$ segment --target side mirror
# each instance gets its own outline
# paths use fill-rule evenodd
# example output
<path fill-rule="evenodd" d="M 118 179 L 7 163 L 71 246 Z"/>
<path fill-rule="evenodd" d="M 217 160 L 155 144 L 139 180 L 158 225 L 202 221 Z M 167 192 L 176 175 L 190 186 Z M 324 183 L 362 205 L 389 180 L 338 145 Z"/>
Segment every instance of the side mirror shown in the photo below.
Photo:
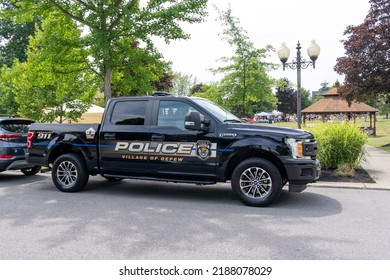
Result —
<path fill-rule="evenodd" d="M 204 126 L 204 124 L 208 123 L 209 124 L 210 122 L 204 120 L 204 116 L 198 112 L 191 111 L 193 112 L 188 112 L 185 117 L 185 128 L 189 130 L 194 130 L 201 131 L 206 130 Z"/>

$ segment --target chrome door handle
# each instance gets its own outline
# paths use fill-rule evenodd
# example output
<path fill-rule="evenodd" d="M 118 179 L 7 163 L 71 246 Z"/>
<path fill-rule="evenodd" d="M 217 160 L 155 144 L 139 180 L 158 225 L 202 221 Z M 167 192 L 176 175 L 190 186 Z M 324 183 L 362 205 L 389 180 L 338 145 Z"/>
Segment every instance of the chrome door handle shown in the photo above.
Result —
<path fill-rule="evenodd" d="M 151 139 L 153 141 L 164 141 L 165 137 L 164 135 L 152 134 Z"/>
<path fill-rule="evenodd" d="M 109 140 L 115 140 L 116 138 L 116 134 L 114 133 L 105 133 L 104 135 L 104 139 Z"/>

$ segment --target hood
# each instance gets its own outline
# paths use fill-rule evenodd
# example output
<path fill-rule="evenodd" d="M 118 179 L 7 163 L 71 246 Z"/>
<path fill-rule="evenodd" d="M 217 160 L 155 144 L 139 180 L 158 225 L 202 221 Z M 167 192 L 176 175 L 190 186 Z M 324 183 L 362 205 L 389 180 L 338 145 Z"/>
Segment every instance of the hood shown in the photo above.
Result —
<path fill-rule="evenodd" d="M 300 139 L 309 139 L 314 138 L 312 134 L 306 130 L 289 128 L 284 127 L 270 126 L 266 126 L 251 124 L 247 124 L 230 123 L 226 124 L 226 128 L 229 132 L 233 133 L 237 133 L 238 135 L 245 136 L 243 135 L 250 136 L 257 136 L 255 135 L 266 137 L 282 139 L 287 137 L 291 138 Z"/>

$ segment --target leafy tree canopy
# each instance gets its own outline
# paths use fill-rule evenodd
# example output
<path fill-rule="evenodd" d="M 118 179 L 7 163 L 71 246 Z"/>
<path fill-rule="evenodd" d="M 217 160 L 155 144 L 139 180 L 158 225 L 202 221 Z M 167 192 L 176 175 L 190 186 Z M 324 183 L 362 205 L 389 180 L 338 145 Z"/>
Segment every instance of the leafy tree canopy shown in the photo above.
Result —
<path fill-rule="evenodd" d="M 46 121 L 51 122 L 55 120 L 62 122 L 66 120 L 77 120 L 90 105 L 97 91 L 95 76 L 83 71 L 89 68 L 88 61 L 89 51 L 83 47 L 80 41 L 80 31 L 75 27 L 73 22 L 58 12 L 53 12 L 42 21 L 42 28 L 37 30 L 35 36 L 30 41 L 27 54 L 28 58 L 27 62 L 21 63 L 16 60 L 10 71 L 9 82 L 19 104 L 19 114 L 40 121 Z"/>
<path fill-rule="evenodd" d="M 35 24 L 39 23 L 38 18 L 33 18 L 32 21 L 20 23 L 15 23 L 6 15 L 18 9 L 16 5 L 12 1 L 8 0 L 2 0 L 2 3 L 0 5 L 0 66 L 4 64 L 11 68 L 14 59 L 18 59 L 21 63 L 27 60 L 27 56 L 26 52 L 29 38 L 29 36 L 33 36 L 35 28 Z"/>
<path fill-rule="evenodd" d="M 189 75 L 178 72 L 174 74 L 172 92 L 175 94 L 181 95 L 188 96 L 192 95 L 192 89 L 199 83 L 198 79 L 191 74 L 190 73 Z"/>
<path fill-rule="evenodd" d="M 293 88 L 295 88 L 294 84 L 287 79 L 288 78 L 279 79 L 278 86 L 276 89 L 276 96 L 278 100 L 278 104 L 277 107 L 278 111 L 288 114 L 297 114 L 297 91 Z M 304 88 L 301 88 L 301 97 L 302 101 L 301 108 L 303 109 L 311 105 L 312 103 L 310 96 L 310 91 Z"/>
<path fill-rule="evenodd" d="M 356 26 L 348 26 L 344 33 L 348 38 L 342 41 L 345 49 L 345 56 L 338 58 L 337 63 L 334 68 L 337 73 L 345 75 L 345 83 L 341 90 L 348 101 L 349 100 L 365 101 L 376 100 L 380 94 L 390 95 L 390 1 L 386 0 L 370 0 L 371 7 L 363 23 Z"/>
<path fill-rule="evenodd" d="M 276 90 L 276 96 L 278 100 L 277 110 L 286 114 L 292 114 L 296 113 L 297 108 L 296 103 L 297 98 L 296 97 L 296 93 L 294 89 L 294 85 L 286 78 L 279 80 L 283 83 L 279 83 L 279 85 Z"/>
<path fill-rule="evenodd" d="M 163 37 L 167 43 L 172 40 L 189 38 L 189 34 L 185 33 L 180 24 L 181 22 L 194 23 L 201 22 L 206 14 L 207 0 L 151 0 L 142 2 L 138 0 L 70 0 L 66 1 L 54 0 L 39 1 L 35 0 L 15 0 L 24 13 L 19 13 L 18 18 L 26 18 L 33 11 L 42 11 L 49 4 L 77 24 L 84 31 L 83 42 L 90 52 L 92 70 L 97 72 L 102 81 L 102 88 L 106 102 L 112 95 L 112 84 L 114 84 L 115 95 L 121 95 L 127 92 L 134 94 L 133 89 L 143 94 L 152 89 L 143 85 L 149 85 L 165 75 L 168 68 L 166 64 L 161 63 L 161 56 L 155 48 L 152 41 L 153 36 Z M 140 44 L 135 48 L 134 43 Z"/>
<path fill-rule="evenodd" d="M 220 60 L 226 64 L 212 71 L 224 74 L 219 86 L 224 97 L 231 105 L 233 113 L 243 116 L 253 115 L 254 111 L 250 104 L 262 102 L 272 103 L 276 106 L 276 99 L 272 92 L 272 87 L 275 81 L 269 77 L 267 73 L 269 70 L 273 69 L 274 65 L 264 61 L 268 56 L 268 52 L 274 49 L 270 46 L 260 49 L 255 48 L 252 42 L 250 42 L 244 29 L 239 26 L 239 20 L 232 15 L 231 7 L 226 11 L 219 11 L 219 19 L 225 27 L 222 33 L 225 39 L 235 50 L 235 54 L 231 57 L 224 57 Z"/>
<path fill-rule="evenodd" d="M 9 68 L 5 65 L 0 69 L 0 78 L 1 76 L 0 83 L 0 114 L 15 115 L 16 115 L 18 111 L 19 105 L 15 99 L 15 95 L 13 93 L 13 80 L 12 74 Z"/>
<path fill-rule="evenodd" d="M 229 101 L 226 95 L 223 91 L 222 88 L 218 82 L 214 82 L 216 83 L 206 84 L 200 84 L 195 86 L 194 89 L 193 96 L 200 97 L 210 100 L 219 105 L 227 110 L 232 112 L 234 108 L 235 105 Z"/>
<path fill-rule="evenodd" d="M 318 91 L 322 93 L 323 93 L 329 90 L 330 89 L 329 84 L 329 82 L 325 81 L 321 83 L 320 86 L 321 86 Z"/>

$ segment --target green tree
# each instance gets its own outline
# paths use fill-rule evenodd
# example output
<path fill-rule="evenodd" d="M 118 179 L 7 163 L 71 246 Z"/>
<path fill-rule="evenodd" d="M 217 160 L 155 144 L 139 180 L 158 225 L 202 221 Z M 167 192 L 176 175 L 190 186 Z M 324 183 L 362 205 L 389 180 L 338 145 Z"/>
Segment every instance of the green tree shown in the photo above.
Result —
<path fill-rule="evenodd" d="M 292 114 L 296 113 L 297 108 L 296 103 L 297 98 L 296 97 L 296 93 L 294 89 L 294 85 L 286 78 L 284 78 L 279 81 L 278 86 L 276 89 L 276 97 L 278 100 L 277 110 L 286 114 Z"/>
<path fill-rule="evenodd" d="M 33 35 L 35 28 L 35 24 L 38 24 L 39 22 L 38 18 L 33 18 L 32 21 L 24 22 L 20 23 L 16 23 L 6 16 L 8 12 L 14 11 L 19 8 L 11 1 L 9 0 L 2 0 L 2 3 L 0 5 L 0 67 L 5 64 L 10 68 L 15 58 L 21 62 L 27 61 L 27 48 L 29 37 Z"/>
<path fill-rule="evenodd" d="M 252 111 L 249 114 L 248 112 L 248 117 L 253 117 L 256 113 L 265 112 L 270 112 L 274 110 L 275 110 L 275 102 L 270 102 L 264 101 L 262 102 L 252 102 L 249 104 Z"/>
<path fill-rule="evenodd" d="M 336 72 L 345 76 L 344 86 L 340 90 L 348 101 L 355 100 L 365 102 L 371 100 L 376 100 L 380 94 L 390 95 L 390 5 L 390 1 L 386 0 L 370 0 L 371 7 L 363 23 L 356 26 L 348 26 L 344 33 L 348 37 L 343 42 L 345 50 L 345 56 L 338 58 L 337 63 L 334 68 Z"/>
<path fill-rule="evenodd" d="M 111 97 L 112 93 L 111 87 L 113 82 L 117 83 L 116 90 L 121 93 L 128 91 L 136 86 L 142 86 L 143 82 L 134 83 L 134 77 L 143 77 L 144 73 L 152 74 L 149 84 L 163 76 L 165 67 L 154 67 L 161 57 L 155 48 L 152 41 L 153 36 L 162 37 L 167 42 L 178 39 L 186 39 L 190 36 L 185 33 L 180 24 L 181 22 L 194 23 L 201 22 L 206 14 L 207 0 L 151 0 L 143 2 L 142 7 L 139 0 L 119 0 L 115 1 L 109 0 L 89 1 L 71 0 L 67 1 L 53 0 L 48 0 L 44 3 L 49 3 L 69 18 L 76 22 L 87 33 L 84 37 L 85 46 L 91 51 L 92 68 L 97 71 L 103 82 L 102 90 L 106 101 Z M 19 5 L 23 7 L 25 12 L 29 13 L 34 10 L 32 6 L 36 5 L 35 0 L 19 1 Z M 135 42 L 141 42 L 144 53 L 131 46 Z M 144 88 L 144 92 L 151 88 Z"/>
<path fill-rule="evenodd" d="M 322 93 L 326 92 L 326 91 L 330 90 L 331 87 L 329 87 L 329 82 L 325 81 L 321 83 L 320 86 L 321 86 L 319 90 L 318 91 Z"/>
<path fill-rule="evenodd" d="M 193 96 L 200 97 L 210 100 L 219 105 L 227 110 L 232 111 L 233 107 L 233 103 L 229 102 L 226 95 L 222 90 L 219 83 L 217 82 L 213 82 L 215 83 L 207 84 L 203 84 L 199 86 L 195 86 L 196 90 L 193 94 Z"/>
<path fill-rule="evenodd" d="M 311 99 L 311 94 L 310 90 L 304 89 L 306 88 L 301 88 L 301 93 L 302 103 L 301 108 L 304 109 L 308 107 L 313 104 L 312 100 Z"/>
<path fill-rule="evenodd" d="M 152 85 L 153 89 L 157 91 L 161 91 L 170 92 L 173 87 L 173 82 L 174 76 L 170 70 L 171 69 L 164 69 L 163 72 L 163 76 L 159 78 L 159 80 L 154 82 Z"/>
<path fill-rule="evenodd" d="M 293 88 L 296 86 L 287 79 L 288 78 L 284 78 L 280 80 L 276 89 L 276 96 L 278 100 L 278 104 L 277 109 L 282 112 L 288 114 L 297 114 L 297 91 Z M 310 91 L 304 88 L 301 88 L 301 108 L 303 109 L 311 105 L 312 103 L 310 96 Z"/>
<path fill-rule="evenodd" d="M 315 98 L 314 102 L 316 102 L 322 99 L 323 99 L 323 98 L 322 94 L 330 90 L 332 88 L 329 86 L 329 82 L 325 81 L 323 81 L 320 85 L 321 87 L 317 90 L 319 91 L 315 92 Z"/>
<path fill-rule="evenodd" d="M 383 115 L 387 119 L 389 118 L 390 110 L 390 95 L 382 94 L 380 94 L 377 101 L 372 105 L 376 107 L 380 110 L 380 114 Z"/>
<path fill-rule="evenodd" d="M 13 78 L 11 69 L 4 65 L 0 70 L 0 78 L 1 76 L 0 83 L 0 114 L 15 115 L 16 115 L 18 111 L 19 105 L 15 99 L 15 96 L 13 90 Z"/>
<path fill-rule="evenodd" d="M 51 122 L 55 120 L 62 122 L 66 120 L 76 120 L 88 109 L 97 90 L 95 76 L 85 70 L 89 68 L 88 61 L 89 52 L 84 47 L 80 40 L 80 33 L 72 21 L 58 12 L 51 12 L 42 23 L 42 28 L 38 29 L 34 38 L 30 40 L 28 51 L 28 61 L 23 63 L 15 61 L 11 70 L 11 80 L 12 89 L 16 94 L 16 100 L 19 104 L 19 114 L 40 121 L 46 121 Z"/>
<path fill-rule="evenodd" d="M 191 74 L 188 75 L 178 72 L 174 74 L 172 92 L 179 95 L 190 96 L 192 88 L 197 84 L 198 84 L 198 79 Z"/>
<path fill-rule="evenodd" d="M 113 56 L 115 68 L 113 67 L 111 75 L 111 97 L 144 95 L 155 90 L 169 89 L 172 85 L 173 76 L 169 74 L 170 70 L 169 64 L 164 62 L 161 56 L 156 52 L 150 52 L 140 47 L 140 42 L 136 40 L 130 43 L 126 40 L 122 40 L 119 42 L 120 46 Z"/>
<path fill-rule="evenodd" d="M 191 91 L 190 94 L 193 95 L 199 92 L 202 92 L 202 90 L 205 85 L 206 84 L 200 83 L 196 83 L 198 84 L 194 84 L 192 88 L 191 87 Z"/>
<path fill-rule="evenodd" d="M 40 24 L 39 18 L 35 17 L 30 18 L 28 21 L 16 22 L 10 19 L 9 15 L 13 13 L 17 13 L 18 9 L 19 9 L 12 0 L 3 0 L 0 4 L 0 114 L 5 114 L 16 115 L 18 111 L 19 105 L 16 99 L 13 91 L 12 80 L 11 76 L 13 72 L 10 68 L 15 61 L 24 62 L 27 60 L 27 48 L 29 40 L 29 37 L 34 35 L 35 26 Z"/>
<path fill-rule="evenodd" d="M 252 42 L 250 42 L 244 29 L 239 26 L 239 20 L 232 15 L 230 6 L 227 11 L 219 11 L 219 19 L 225 27 L 222 33 L 229 44 L 235 48 L 235 54 L 231 57 L 224 57 L 220 60 L 226 64 L 226 65 L 213 70 L 216 73 L 222 73 L 224 76 L 221 81 L 220 86 L 225 96 L 231 104 L 232 110 L 235 114 L 244 116 L 253 114 L 253 108 L 250 107 L 250 104 L 261 102 L 273 103 L 276 107 L 276 99 L 272 92 L 272 87 L 275 81 L 269 77 L 267 73 L 269 70 L 273 69 L 274 65 L 264 61 L 269 51 L 274 49 L 270 46 L 260 49 L 255 48 Z"/>

